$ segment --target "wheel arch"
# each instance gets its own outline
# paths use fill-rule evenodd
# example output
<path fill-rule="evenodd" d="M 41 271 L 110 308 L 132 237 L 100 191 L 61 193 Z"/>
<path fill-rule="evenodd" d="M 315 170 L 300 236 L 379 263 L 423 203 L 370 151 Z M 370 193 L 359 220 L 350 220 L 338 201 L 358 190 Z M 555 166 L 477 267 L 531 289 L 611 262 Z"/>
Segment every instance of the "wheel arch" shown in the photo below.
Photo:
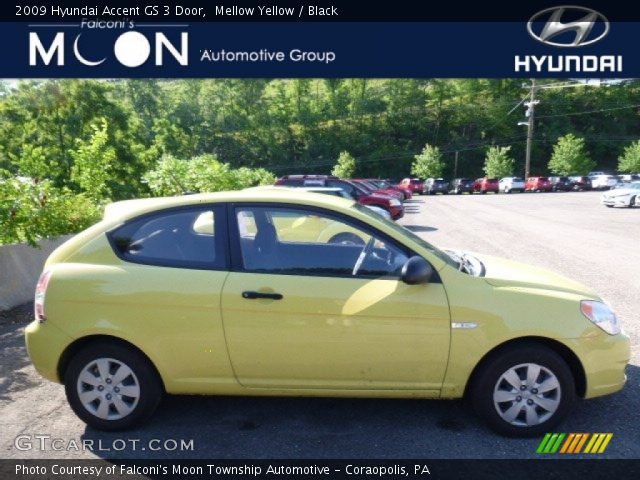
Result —
<path fill-rule="evenodd" d="M 88 345 L 98 343 L 108 343 L 120 345 L 134 350 L 145 358 L 149 362 L 161 384 L 163 391 L 166 391 L 163 379 L 154 363 L 145 352 L 131 342 L 115 336 L 102 334 L 96 334 L 83 337 L 77 339 L 67 346 L 60 356 L 57 367 L 57 376 L 63 384 L 66 371 L 73 356 Z"/>
<path fill-rule="evenodd" d="M 542 345 L 550 349 L 560 356 L 567 364 L 574 378 L 576 394 L 583 399 L 586 393 L 586 374 L 582 363 L 574 352 L 564 344 L 557 340 L 546 337 L 528 336 L 508 340 L 496 346 L 487 352 L 476 365 L 468 379 L 465 387 L 464 396 L 466 398 L 472 387 L 473 383 L 477 375 L 485 365 L 503 351 L 510 348 L 521 345 Z"/>

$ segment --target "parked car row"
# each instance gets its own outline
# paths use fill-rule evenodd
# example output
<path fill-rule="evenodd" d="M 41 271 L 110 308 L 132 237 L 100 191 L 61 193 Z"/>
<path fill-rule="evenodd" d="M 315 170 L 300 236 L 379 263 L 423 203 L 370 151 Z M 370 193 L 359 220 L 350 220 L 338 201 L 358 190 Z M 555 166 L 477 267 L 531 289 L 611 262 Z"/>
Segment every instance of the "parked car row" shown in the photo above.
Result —
<path fill-rule="evenodd" d="M 485 193 L 540 192 L 581 191 L 592 190 L 609 190 L 620 184 L 624 185 L 634 181 L 640 181 L 640 174 L 612 175 L 601 172 L 592 172 L 587 176 L 530 176 L 526 181 L 520 177 L 505 177 L 500 179 L 484 177 L 473 180 L 468 178 L 455 178 L 450 182 L 440 178 L 431 178 L 424 180 L 417 178 L 405 178 L 398 183 L 399 187 L 409 189 L 415 194 L 435 195 L 439 193 L 444 194 Z"/>
<path fill-rule="evenodd" d="M 388 212 L 392 220 L 398 220 L 404 216 L 403 200 L 411 197 L 412 191 L 396 185 L 391 184 L 383 180 L 354 179 L 349 180 L 327 175 L 287 175 L 278 179 L 274 185 L 304 188 L 315 187 L 338 188 L 361 205 L 380 208 Z"/>

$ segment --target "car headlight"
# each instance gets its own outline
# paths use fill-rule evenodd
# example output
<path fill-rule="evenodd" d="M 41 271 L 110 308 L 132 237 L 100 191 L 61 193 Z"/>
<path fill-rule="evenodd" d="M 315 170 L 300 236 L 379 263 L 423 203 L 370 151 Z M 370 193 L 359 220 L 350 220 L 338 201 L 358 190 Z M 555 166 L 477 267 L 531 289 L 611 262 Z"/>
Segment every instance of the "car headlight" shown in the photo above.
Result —
<path fill-rule="evenodd" d="M 390 205 L 394 207 L 399 207 L 401 206 L 401 202 L 399 200 L 395 199 L 391 199 L 390 201 Z"/>
<path fill-rule="evenodd" d="M 609 306 L 602 302 L 590 300 L 582 300 L 580 307 L 583 315 L 607 333 L 611 335 L 615 335 L 620 333 L 620 326 L 617 318 L 614 312 Z"/>

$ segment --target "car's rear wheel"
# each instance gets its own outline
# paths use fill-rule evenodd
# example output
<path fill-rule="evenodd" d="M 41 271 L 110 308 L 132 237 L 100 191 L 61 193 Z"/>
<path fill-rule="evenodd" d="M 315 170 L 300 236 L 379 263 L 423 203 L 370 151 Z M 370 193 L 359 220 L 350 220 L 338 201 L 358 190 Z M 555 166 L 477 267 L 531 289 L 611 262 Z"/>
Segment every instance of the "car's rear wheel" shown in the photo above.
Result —
<path fill-rule="evenodd" d="M 630 208 L 635 206 L 637 201 L 637 197 L 632 197 L 630 200 L 629 206 Z"/>
<path fill-rule="evenodd" d="M 483 364 L 473 379 L 469 394 L 475 409 L 491 428 L 504 435 L 523 437 L 539 436 L 555 427 L 568 413 L 575 399 L 575 383 L 570 369 L 564 360 L 552 350 L 544 346 L 535 344 L 525 345 L 520 344 L 506 349 L 496 354 Z"/>
<path fill-rule="evenodd" d="M 90 426 L 99 430 L 113 431 L 129 429 L 146 421 L 155 411 L 163 396 L 163 388 L 155 370 L 146 357 L 134 349 L 118 343 L 104 342 L 90 344 L 74 355 L 69 364 L 64 376 L 66 394 L 69 402 L 76 415 Z"/>

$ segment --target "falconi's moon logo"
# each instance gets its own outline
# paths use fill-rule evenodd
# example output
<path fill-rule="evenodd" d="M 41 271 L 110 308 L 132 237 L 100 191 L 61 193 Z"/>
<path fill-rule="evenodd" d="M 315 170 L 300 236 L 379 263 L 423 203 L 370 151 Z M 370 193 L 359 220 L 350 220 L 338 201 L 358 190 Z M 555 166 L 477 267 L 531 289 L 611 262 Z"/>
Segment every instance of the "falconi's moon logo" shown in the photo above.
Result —
<path fill-rule="evenodd" d="M 114 41 L 112 58 L 125 67 L 134 68 L 142 66 L 151 62 L 154 66 L 163 66 L 166 61 L 172 61 L 183 66 L 188 66 L 188 32 L 180 32 L 179 42 L 171 41 L 163 32 L 156 32 L 149 37 L 135 30 L 131 30 L 120 34 Z M 89 52 L 91 46 L 89 42 L 83 43 L 84 38 L 82 33 L 70 37 L 63 32 L 56 32 L 52 39 L 49 35 L 47 41 L 42 39 L 38 33 L 29 32 L 29 66 L 50 65 L 65 66 L 70 50 L 74 59 L 82 65 L 93 67 L 101 65 L 109 60 L 110 56 L 91 56 Z"/>

